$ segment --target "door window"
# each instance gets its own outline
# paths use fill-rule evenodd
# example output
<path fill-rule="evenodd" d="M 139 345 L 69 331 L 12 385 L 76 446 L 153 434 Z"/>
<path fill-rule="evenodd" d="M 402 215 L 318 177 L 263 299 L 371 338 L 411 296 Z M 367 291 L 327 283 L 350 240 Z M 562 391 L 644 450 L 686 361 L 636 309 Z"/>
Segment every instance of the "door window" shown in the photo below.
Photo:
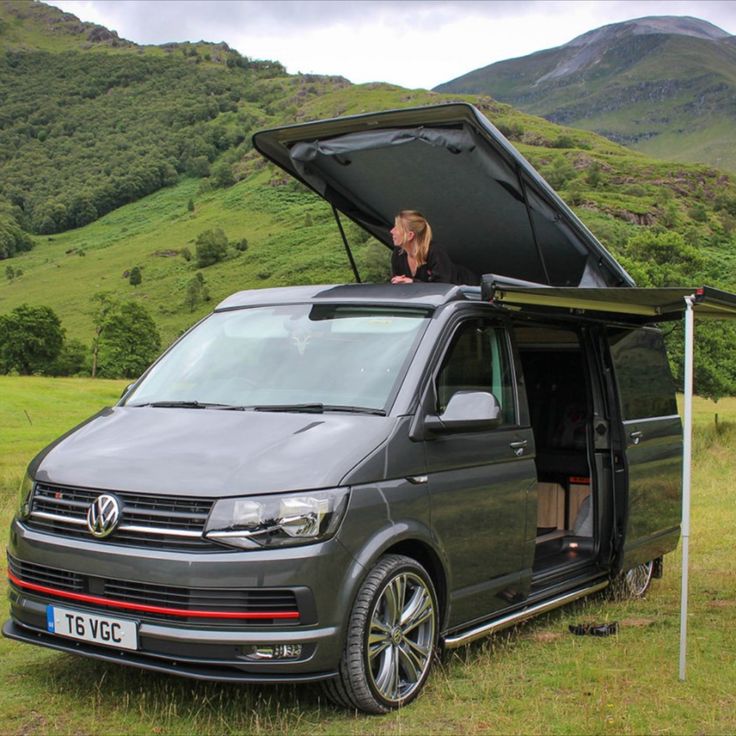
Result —
<path fill-rule="evenodd" d="M 516 420 L 513 380 L 510 364 L 505 330 L 480 320 L 472 320 L 461 325 L 453 337 L 450 347 L 443 361 L 436 383 L 438 404 L 437 409 L 438 413 L 442 413 L 453 394 L 460 390 L 469 391 L 483 391 L 493 394 L 501 407 L 502 424 L 514 424 Z"/>
<path fill-rule="evenodd" d="M 645 328 L 631 330 L 611 331 L 608 336 L 619 389 L 623 419 L 629 420 L 651 417 L 676 415 L 675 385 L 669 366 L 661 333 L 657 330 Z"/>

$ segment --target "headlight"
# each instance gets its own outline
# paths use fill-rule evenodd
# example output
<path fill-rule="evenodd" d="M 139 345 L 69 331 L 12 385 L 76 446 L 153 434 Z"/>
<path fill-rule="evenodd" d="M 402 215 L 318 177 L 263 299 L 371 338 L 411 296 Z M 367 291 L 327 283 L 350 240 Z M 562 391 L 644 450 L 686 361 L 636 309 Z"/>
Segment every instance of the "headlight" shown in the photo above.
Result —
<path fill-rule="evenodd" d="M 211 540 L 227 545 L 245 548 L 274 547 L 302 545 L 326 540 L 334 534 L 346 509 L 349 494 L 346 488 L 295 494 L 282 494 L 221 499 L 215 503 L 205 527 L 204 536 Z"/>
<path fill-rule="evenodd" d="M 32 494 L 34 482 L 30 475 L 26 472 L 19 488 L 19 511 L 21 518 L 25 519 L 29 517 L 31 508 Z"/>

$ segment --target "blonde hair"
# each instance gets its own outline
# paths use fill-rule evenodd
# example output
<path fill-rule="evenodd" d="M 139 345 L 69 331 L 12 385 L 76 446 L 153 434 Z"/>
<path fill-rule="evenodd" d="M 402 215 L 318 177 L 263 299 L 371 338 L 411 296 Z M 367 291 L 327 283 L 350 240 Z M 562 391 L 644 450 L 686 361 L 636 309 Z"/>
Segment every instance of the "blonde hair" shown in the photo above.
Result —
<path fill-rule="evenodd" d="M 418 266 L 426 263 L 430 244 L 432 239 L 432 230 L 427 220 L 420 212 L 413 210 L 402 210 L 395 216 L 395 226 L 399 228 L 403 234 L 403 241 L 406 242 L 409 232 L 413 232 L 415 236 L 415 240 L 416 244 L 414 254 Z"/>

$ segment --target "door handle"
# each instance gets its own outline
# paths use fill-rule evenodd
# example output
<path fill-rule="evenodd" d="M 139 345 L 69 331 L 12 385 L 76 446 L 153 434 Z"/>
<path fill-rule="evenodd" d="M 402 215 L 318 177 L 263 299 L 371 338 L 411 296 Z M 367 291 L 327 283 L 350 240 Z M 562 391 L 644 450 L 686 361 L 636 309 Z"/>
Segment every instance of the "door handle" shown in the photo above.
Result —
<path fill-rule="evenodd" d="M 629 436 L 634 445 L 638 445 L 644 437 L 643 432 L 639 431 L 632 431 Z"/>
<path fill-rule="evenodd" d="M 518 441 L 510 442 L 509 446 L 513 449 L 515 456 L 521 456 L 524 452 L 524 451 L 528 444 L 528 440 L 522 440 Z"/>

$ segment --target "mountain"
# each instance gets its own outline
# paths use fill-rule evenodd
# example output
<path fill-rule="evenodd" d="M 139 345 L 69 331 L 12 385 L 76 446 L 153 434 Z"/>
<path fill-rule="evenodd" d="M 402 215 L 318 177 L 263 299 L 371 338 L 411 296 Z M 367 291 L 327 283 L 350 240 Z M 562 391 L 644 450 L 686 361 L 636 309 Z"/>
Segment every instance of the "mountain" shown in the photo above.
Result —
<path fill-rule="evenodd" d="M 654 156 L 675 160 L 707 163 L 736 172 L 736 38 L 710 23 L 691 17 L 664 16 L 643 18 L 604 26 L 579 36 L 562 46 L 486 66 L 438 86 L 435 91 L 487 95 L 558 123 L 594 131 L 617 142 Z"/>

